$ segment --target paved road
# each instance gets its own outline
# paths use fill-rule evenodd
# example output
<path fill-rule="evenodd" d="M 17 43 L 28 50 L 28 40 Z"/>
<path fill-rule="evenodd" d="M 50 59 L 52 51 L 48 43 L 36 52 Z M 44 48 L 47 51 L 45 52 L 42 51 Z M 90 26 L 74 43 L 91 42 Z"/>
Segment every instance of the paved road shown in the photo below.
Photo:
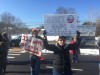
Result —
<path fill-rule="evenodd" d="M 29 58 L 29 53 L 9 53 L 8 57 L 9 63 L 6 70 L 6 74 L 4 75 L 30 75 L 30 71 Z M 98 58 L 99 58 L 98 56 L 86 55 L 80 55 L 79 58 L 79 63 L 72 63 L 72 65 L 73 75 L 99 75 L 99 65 Z M 52 73 L 52 65 L 53 61 L 52 63 L 53 58 L 53 54 L 51 53 L 45 53 L 47 54 L 43 54 L 45 59 L 46 60 L 42 61 L 40 73 L 40 75 L 51 75 Z"/>

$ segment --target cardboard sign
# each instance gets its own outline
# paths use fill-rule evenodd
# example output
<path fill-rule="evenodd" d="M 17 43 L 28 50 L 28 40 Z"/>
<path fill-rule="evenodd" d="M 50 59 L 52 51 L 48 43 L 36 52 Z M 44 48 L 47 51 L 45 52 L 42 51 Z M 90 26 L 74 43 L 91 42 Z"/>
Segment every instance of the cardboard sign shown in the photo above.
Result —
<path fill-rule="evenodd" d="M 43 49 L 43 41 L 39 39 L 32 37 L 32 39 L 30 45 L 30 51 L 34 53 L 34 55 L 41 56 L 41 53 Z"/>
<path fill-rule="evenodd" d="M 30 50 L 30 45 L 32 37 L 32 35 L 24 34 L 22 34 L 21 40 L 21 44 L 23 44 L 24 50 L 27 50 L 25 51 Z"/>
<path fill-rule="evenodd" d="M 32 35 L 22 34 L 21 40 L 21 44 L 23 44 L 23 47 L 25 51 L 29 51 L 33 53 L 34 55 L 41 56 L 41 53 L 43 49 L 43 41 L 40 39 L 32 37 Z"/>

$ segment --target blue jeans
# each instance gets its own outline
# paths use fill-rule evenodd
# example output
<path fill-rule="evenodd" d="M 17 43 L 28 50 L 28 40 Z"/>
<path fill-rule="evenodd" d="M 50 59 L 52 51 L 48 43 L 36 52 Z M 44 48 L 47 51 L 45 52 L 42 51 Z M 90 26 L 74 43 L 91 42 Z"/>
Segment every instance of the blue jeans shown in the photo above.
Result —
<path fill-rule="evenodd" d="M 64 74 L 57 72 L 53 67 L 53 75 L 62 75 Z"/>
<path fill-rule="evenodd" d="M 31 75 L 39 75 L 40 65 L 41 62 L 40 57 L 36 56 L 31 56 L 30 62 L 31 66 Z"/>
<path fill-rule="evenodd" d="M 60 73 L 56 71 L 58 70 L 54 69 L 53 69 L 53 75 L 73 75 L 72 72 Z"/>
<path fill-rule="evenodd" d="M 78 52 L 79 51 L 75 50 L 73 56 L 73 61 L 78 61 Z"/>
<path fill-rule="evenodd" d="M 79 47 L 77 47 L 76 50 L 73 50 L 73 61 L 78 61 L 78 57 L 79 51 Z"/>

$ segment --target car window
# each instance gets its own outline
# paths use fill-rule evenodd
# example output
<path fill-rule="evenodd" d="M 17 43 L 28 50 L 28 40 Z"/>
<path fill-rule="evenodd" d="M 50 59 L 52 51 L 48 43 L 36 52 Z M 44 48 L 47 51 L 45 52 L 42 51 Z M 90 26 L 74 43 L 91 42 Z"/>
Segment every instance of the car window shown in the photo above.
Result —
<path fill-rule="evenodd" d="M 17 36 L 13 39 L 21 39 L 21 36 Z"/>

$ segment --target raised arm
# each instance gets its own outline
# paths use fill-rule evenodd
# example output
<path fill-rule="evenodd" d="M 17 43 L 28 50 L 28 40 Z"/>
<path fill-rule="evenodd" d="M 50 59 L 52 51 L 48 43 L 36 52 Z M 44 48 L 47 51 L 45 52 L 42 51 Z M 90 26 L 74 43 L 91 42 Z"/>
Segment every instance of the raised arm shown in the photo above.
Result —
<path fill-rule="evenodd" d="M 46 35 L 43 40 L 44 48 L 51 51 L 54 51 L 56 47 L 54 44 L 48 44 L 48 41 Z"/>
<path fill-rule="evenodd" d="M 54 44 L 48 44 L 47 35 L 46 37 L 46 32 L 45 29 L 43 33 L 44 37 L 43 40 L 44 48 L 51 51 L 54 51 L 56 47 Z"/>

